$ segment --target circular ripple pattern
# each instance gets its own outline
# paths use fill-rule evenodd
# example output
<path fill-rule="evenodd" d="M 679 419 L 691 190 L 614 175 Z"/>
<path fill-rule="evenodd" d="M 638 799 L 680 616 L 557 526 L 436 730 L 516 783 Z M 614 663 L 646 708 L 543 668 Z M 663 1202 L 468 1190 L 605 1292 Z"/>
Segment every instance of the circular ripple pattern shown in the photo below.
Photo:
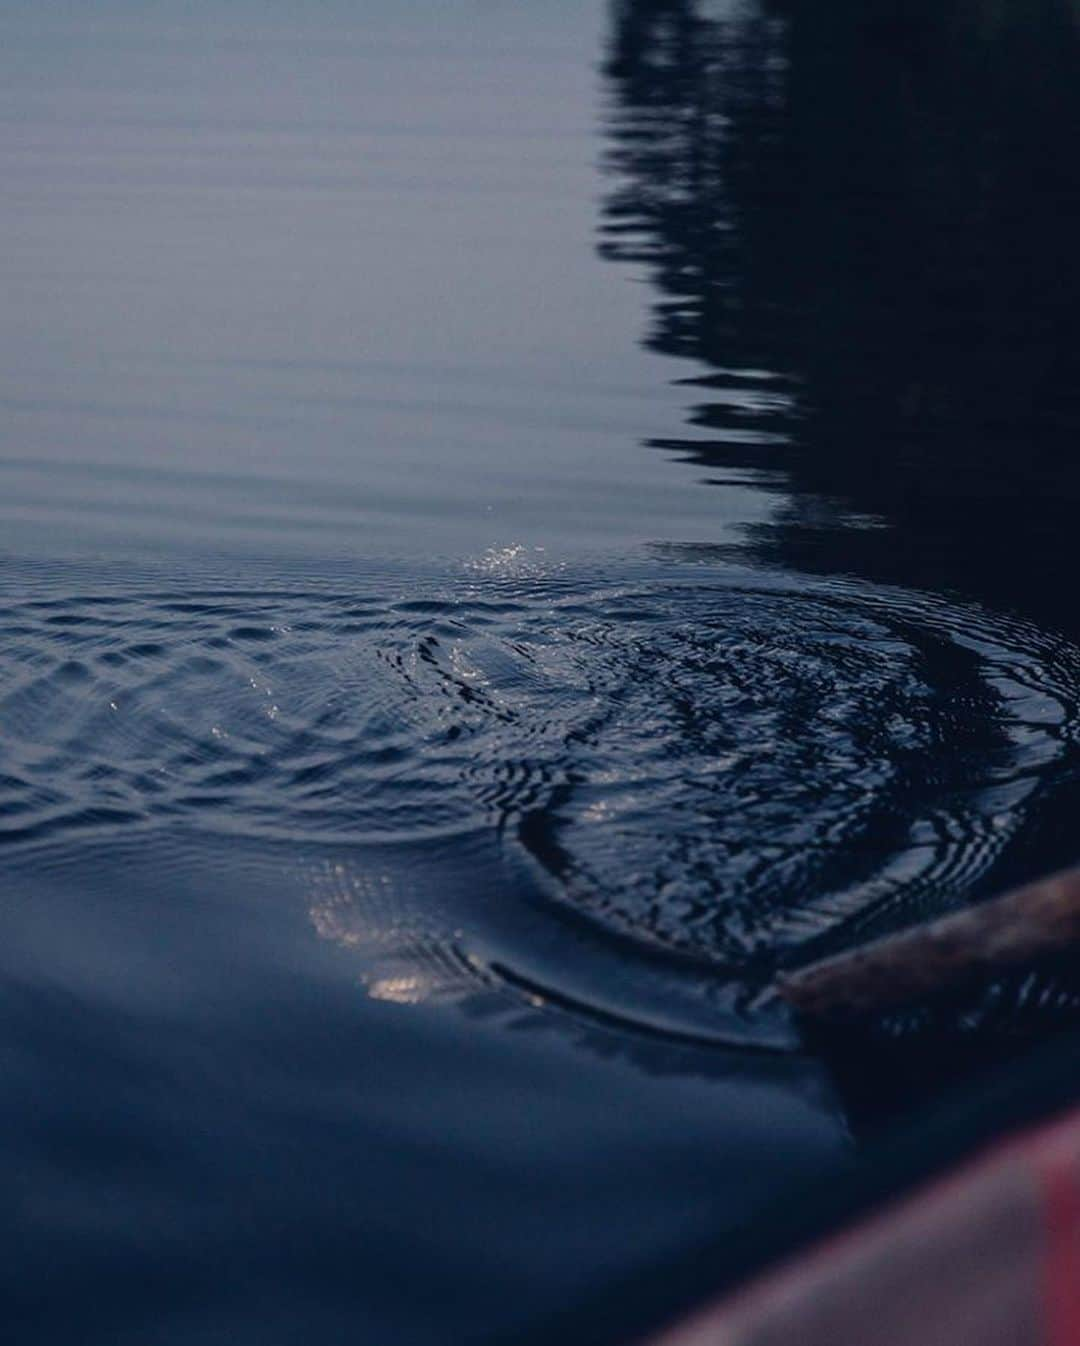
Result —
<path fill-rule="evenodd" d="M 6 604 L 0 658 L 0 842 L 25 844 L 171 820 L 255 836 L 364 845 L 431 843 L 491 830 L 541 874 L 554 912 L 574 913 L 639 944 L 747 975 L 812 946 L 960 903 L 1012 839 L 1075 745 L 1080 654 L 1032 628 L 918 596 L 831 586 L 656 584 L 581 587 L 560 573 L 471 577 L 404 598 L 296 590 L 54 597 Z"/>
<path fill-rule="evenodd" d="M 742 975 L 758 963 L 764 973 L 788 950 L 883 928 L 960 903 L 1021 827 L 1035 798 L 1076 741 L 1078 652 L 1027 628 L 917 597 L 840 588 L 790 592 L 733 588 L 614 591 L 508 613 L 512 637 L 487 632 L 466 609 L 445 636 L 418 633 L 403 666 L 421 720 L 436 716 L 471 742 L 465 777 L 495 823 L 527 849 L 571 906 L 650 944 L 726 965 Z"/>

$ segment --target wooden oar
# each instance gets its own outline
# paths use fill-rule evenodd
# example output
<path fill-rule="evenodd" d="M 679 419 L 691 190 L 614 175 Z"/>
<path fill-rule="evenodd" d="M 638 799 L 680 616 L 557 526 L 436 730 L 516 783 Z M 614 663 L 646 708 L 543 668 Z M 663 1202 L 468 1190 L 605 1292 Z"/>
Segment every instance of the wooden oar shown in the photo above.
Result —
<path fill-rule="evenodd" d="M 778 977 L 780 994 L 807 1020 L 828 1023 L 878 1015 L 952 991 L 1043 959 L 1080 949 L 1080 868 L 1074 868 L 1019 888 L 996 899 L 902 931 Z"/>

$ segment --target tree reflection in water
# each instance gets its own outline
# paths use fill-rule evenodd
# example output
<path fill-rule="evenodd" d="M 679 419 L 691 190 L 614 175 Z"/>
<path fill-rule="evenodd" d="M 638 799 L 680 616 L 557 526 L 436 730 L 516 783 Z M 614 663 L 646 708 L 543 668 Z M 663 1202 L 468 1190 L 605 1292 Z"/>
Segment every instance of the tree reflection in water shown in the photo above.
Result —
<path fill-rule="evenodd" d="M 612 187 L 605 208 L 601 246 L 606 257 L 646 267 L 657 290 L 648 345 L 703 364 L 691 432 L 653 443 L 711 471 L 736 469 L 785 494 L 777 521 L 751 534 L 757 559 L 965 593 L 1070 630 L 1080 625 L 1062 585 L 1080 493 L 1080 159 L 1074 142 L 1080 123 L 1080 27 L 1068 0 L 955 0 L 951 3 L 848 0 L 813 7 L 786 0 L 719 5 L 691 0 L 618 0 L 608 58 Z"/>

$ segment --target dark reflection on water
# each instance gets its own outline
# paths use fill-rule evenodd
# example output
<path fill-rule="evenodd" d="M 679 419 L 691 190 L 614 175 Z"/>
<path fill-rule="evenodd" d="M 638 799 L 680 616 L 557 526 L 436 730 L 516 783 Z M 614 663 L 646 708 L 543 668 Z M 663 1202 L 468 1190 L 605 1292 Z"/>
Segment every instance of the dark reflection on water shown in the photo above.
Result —
<path fill-rule="evenodd" d="M 720 6 L 642 2 L 616 5 L 616 29 L 609 55 L 611 167 L 619 182 L 606 205 L 603 253 L 645 267 L 660 291 L 648 342 L 657 350 L 703 362 L 691 436 L 653 441 L 714 474 L 742 472 L 785 494 L 778 521 L 755 530 L 755 554 L 771 561 L 950 589 L 1045 616 L 1074 633 L 1068 543 L 1080 490 L 1080 257 L 1075 246 L 1080 205 L 1078 30 L 1072 6 L 1052 0 L 1030 5 L 736 5 Z"/>
<path fill-rule="evenodd" d="M 7 1163 L 18 1183 L 0 1274 L 29 1339 L 106 1342 L 462 1341 L 507 1331 L 718 1226 L 736 1232 L 800 1179 L 841 1161 L 850 1136 L 835 1093 L 768 989 L 775 968 L 983 894 L 1010 877 L 1073 858 L 1080 632 L 1063 579 L 1075 497 L 1077 310 L 1076 33 L 1054 6 L 885 10 L 633 2 L 547 11 L 441 3 L 406 21 L 393 5 L 300 19 L 271 4 L 255 29 L 244 9 L 137 15 L 117 1 L 90 20 L 62 9 L 21 14 L 0 124 L 13 195 L 1 454 L 0 957 Z M 649 340 L 635 347 L 641 292 L 596 257 L 594 55 L 606 20 L 603 251 L 652 281 Z"/>

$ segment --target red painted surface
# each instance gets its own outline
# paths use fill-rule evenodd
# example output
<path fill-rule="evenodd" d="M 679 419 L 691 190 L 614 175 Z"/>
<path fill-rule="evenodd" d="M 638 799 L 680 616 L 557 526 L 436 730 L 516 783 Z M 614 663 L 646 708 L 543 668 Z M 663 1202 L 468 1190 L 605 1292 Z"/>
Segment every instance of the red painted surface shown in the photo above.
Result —
<path fill-rule="evenodd" d="M 1080 1346 L 1080 1123 L 1070 1121 L 1034 1139 L 1030 1146 L 1031 1161 L 1042 1187 L 1046 1242 L 1044 1298 L 1046 1346 Z"/>
<path fill-rule="evenodd" d="M 1079 1110 L 1050 1127 L 1024 1134 L 836 1237 L 655 1339 L 649 1346 L 1080 1346 L 1080 1114 Z"/>

